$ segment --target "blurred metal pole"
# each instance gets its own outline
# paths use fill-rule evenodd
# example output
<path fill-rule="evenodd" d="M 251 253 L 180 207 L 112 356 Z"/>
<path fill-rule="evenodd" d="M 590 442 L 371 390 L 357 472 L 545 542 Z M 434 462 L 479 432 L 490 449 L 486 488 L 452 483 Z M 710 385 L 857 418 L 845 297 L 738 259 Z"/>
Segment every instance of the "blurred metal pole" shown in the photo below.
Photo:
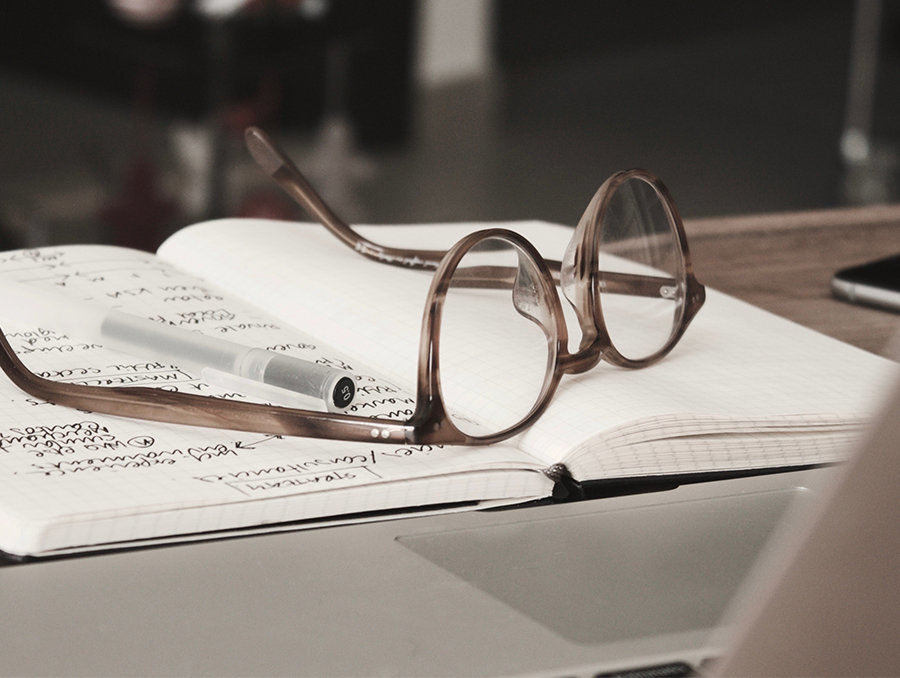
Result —
<path fill-rule="evenodd" d="M 845 164 L 857 164 L 867 161 L 872 151 L 872 123 L 878 60 L 880 29 L 882 9 L 882 0 L 857 0 L 855 4 L 855 16 L 851 47 L 845 123 L 841 139 L 841 153 Z"/>
<path fill-rule="evenodd" d="M 207 120 L 209 149 L 210 153 L 207 180 L 207 202 L 205 211 L 207 220 L 225 216 L 225 185 L 227 154 L 227 141 L 223 118 L 228 100 L 230 79 L 232 74 L 232 28 L 227 17 L 210 16 L 208 20 L 208 38 L 209 80 Z"/>

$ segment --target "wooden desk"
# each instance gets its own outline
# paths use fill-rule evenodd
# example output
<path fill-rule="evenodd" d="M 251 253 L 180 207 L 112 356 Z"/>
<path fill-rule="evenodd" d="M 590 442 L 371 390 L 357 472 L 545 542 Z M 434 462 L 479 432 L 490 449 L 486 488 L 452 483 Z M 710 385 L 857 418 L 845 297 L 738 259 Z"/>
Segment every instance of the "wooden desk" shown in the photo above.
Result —
<path fill-rule="evenodd" d="M 880 355 L 887 356 L 891 337 L 900 333 L 900 314 L 856 305 L 837 300 L 830 293 L 830 278 L 837 269 L 900 252 L 900 205 L 849 208 L 793 213 L 687 220 L 685 224 L 697 276 L 705 284 L 828 335 Z"/>

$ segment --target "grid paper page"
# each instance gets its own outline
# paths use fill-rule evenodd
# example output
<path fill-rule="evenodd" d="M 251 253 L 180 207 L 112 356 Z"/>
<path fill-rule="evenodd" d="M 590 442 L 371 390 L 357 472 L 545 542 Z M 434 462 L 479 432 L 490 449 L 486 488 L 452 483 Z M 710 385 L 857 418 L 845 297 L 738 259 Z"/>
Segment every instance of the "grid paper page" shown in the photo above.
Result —
<path fill-rule="evenodd" d="M 527 495 L 539 484 L 548 493 L 550 484 L 535 461 L 508 446 L 487 449 L 352 444 L 336 441 L 290 438 L 138 421 L 77 411 L 36 400 L 19 390 L 3 377 L 0 390 L 0 549 L 19 553 L 45 550 L 47 538 L 57 547 L 283 522 L 334 514 L 396 507 L 402 492 L 387 486 L 410 478 L 439 477 L 430 484 L 435 502 L 499 498 L 510 489 L 499 471 L 526 468 L 532 481 L 517 480 L 516 497 Z M 409 417 L 413 401 L 409 394 L 307 334 L 301 333 L 231 297 L 202 280 L 145 253 L 111 247 L 79 246 L 0 253 L 0 286 L 4 278 L 140 316 L 345 369 L 357 382 L 359 394 L 353 406 L 360 415 Z M 41 309 L 20 308 L 5 294 L 0 305 L 0 325 L 24 363 L 47 378 L 97 385 L 159 386 L 186 392 L 248 400 L 242 393 L 224 391 L 178 366 L 106 350 L 94 337 L 71 336 L 53 328 L 53 317 L 41 317 Z M 457 475 L 483 468 L 490 488 L 479 498 L 485 479 L 458 480 Z M 334 492 L 333 489 L 372 486 L 364 492 Z"/>
<path fill-rule="evenodd" d="M 303 318 L 315 323 L 314 335 L 355 359 L 376 367 L 410 392 L 415 386 L 422 314 L 433 273 L 400 269 L 368 260 L 341 244 L 321 226 L 262 220 L 220 220 L 183 229 L 161 247 L 158 255 L 182 267 L 190 260 L 193 248 L 202 246 L 207 253 L 196 265 L 200 274 L 282 319 Z M 511 372 L 498 376 L 494 393 L 476 392 L 464 416 L 490 424 L 493 418 L 504 419 L 510 399 L 534 399 L 534 381 L 523 374 Z M 456 224 L 437 227 L 372 227 L 359 229 L 375 239 L 415 247 L 446 248 L 471 231 L 495 224 Z M 538 247 L 550 252 L 571 230 L 535 223 L 516 225 Z M 502 318 L 492 318 L 480 315 L 477 322 L 494 324 L 482 330 L 507 344 L 509 351 L 516 350 Z M 483 373 L 495 372 L 496 364 L 483 362 L 473 346 L 470 361 Z M 238 261 L 242 262 L 239 276 L 222 272 L 233 271 Z"/>
<path fill-rule="evenodd" d="M 615 429 L 630 424 L 655 440 L 654 451 L 677 439 L 678 453 L 666 472 L 710 471 L 710 455 L 719 448 L 729 467 L 779 466 L 792 457 L 786 452 L 793 433 L 815 424 L 822 435 L 805 439 L 803 459 L 833 460 L 835 451 L 820 441 L 860 427 L 893 374 L 893 363 L 801 327 L 715 291 L 709 291 L 707 302 L 673 353 L 653 366 L 639 370 L 625 370 L 602 363 L 588 373 L 564 379 L 547 413 L 516 442 L 526 452 L 549 463 L 565 460 L 577 468 L 579 455 L 602 455 Z M 355 358 L 377 366 L 395 381 L 408 387 L 414 383 L 421 318 L 431 275 L 370 262 L 349 249 L 318 225 L 256 220 L 221 220 L 184 229 L 161 248 L 160 255 L 179 263 L 201 242 L 211 253 L 202 263 L 204 276 L 216 281 L 239 260 L 245 263 L 240 278 L 230 282 L 233 291 L 282 318 L 300 317 L 316 323 L 316 334 Z M 462 236 L 480 228 L 503 226 L 527 236 L 546 257 L 560 258 L 572 233 L 568 228 L 537 222 L 361 227 L 360 232 L 379 243 L 407 247 L 446 248 Z M 493 407 L 502 412 L 507 394 L 481 394 L 476 416 L 489 421 Z M 691 459 L 684 433 L 706 436 L 705 451 Z M 753 433 L 772 435 L 772 426 L 785 428 L 784 443 L 770 444 Z M 652 433 L 660 416 L 681 428 Z M 578 331 L 569 311 L 570 348 L 578 343 Z M 515 390 L 518 375 L 508 373 L 503 386 Z M 647 470 L 656 459 L 645 467 L 638 459 L 626 468 Z M 516 350 L 514 338 L 507 337 L 511 353 Z M 642 447 L 635 445 L 632 452 L 640 458 Z"/>

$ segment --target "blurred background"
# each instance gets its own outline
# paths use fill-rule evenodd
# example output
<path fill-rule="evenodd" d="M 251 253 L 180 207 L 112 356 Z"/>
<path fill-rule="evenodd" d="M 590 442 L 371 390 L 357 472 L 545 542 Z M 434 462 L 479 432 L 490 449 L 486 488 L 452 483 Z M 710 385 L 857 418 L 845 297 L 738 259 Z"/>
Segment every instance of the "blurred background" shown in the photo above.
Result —
<path fill-rule="evenodd" d="M 684 216 L 697 217 L 889 202 L 900 199 L 900 2 L 885 0 L 784 0 L 774 3 L 691 0 L 615 2 L 599 0 L 268 0 L 4 0 L 0 25 L 0 249 L 78 242 L 105 242 L 153 250 L 172 231 L 199 220 L 234 215 L 303 219 L 298 209 L 253 164 L 242 145 L 242 130 L 252 123 L 270 131 L 345 219 L 366 223 L 538 219 L 574 225 L 595 190 L 612 171 L 637 166 L 653 170 L 669 185 Z"/>

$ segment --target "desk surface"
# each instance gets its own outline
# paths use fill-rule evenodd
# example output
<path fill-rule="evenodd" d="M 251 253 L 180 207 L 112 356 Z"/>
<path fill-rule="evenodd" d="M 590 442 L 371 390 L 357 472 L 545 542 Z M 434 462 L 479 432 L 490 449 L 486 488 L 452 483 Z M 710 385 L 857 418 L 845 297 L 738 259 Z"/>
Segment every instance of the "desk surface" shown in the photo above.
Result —
<path fill-rule="evenodd" d="M 697 277 L 707 285 L 823 333 L 877 354 L 887 356 L 891 338 L 900 331 L 900 314 L 837 301 L 830 293 L 830 280 L 835 270 L 900 252 L 900 205 L 862 207 L 779 214 L 688 220 L 685 224 Z"/>

